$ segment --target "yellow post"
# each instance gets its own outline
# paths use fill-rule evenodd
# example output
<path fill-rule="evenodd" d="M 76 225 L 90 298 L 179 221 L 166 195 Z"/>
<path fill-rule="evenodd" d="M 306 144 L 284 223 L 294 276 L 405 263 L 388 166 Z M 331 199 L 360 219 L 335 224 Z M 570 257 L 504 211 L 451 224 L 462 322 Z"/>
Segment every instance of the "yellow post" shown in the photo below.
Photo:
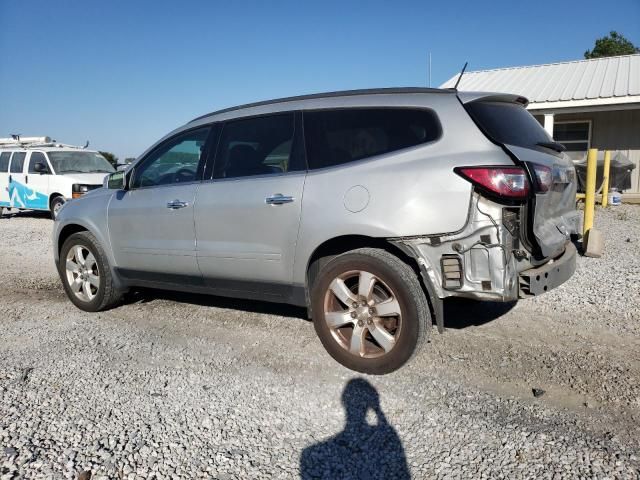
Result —
<path fill-rule="evenodd" d="M 592 229 L 594 216 L 595 204 L 596 177 L 597 159 L 597 149 L 589 149 L 587 159 L 587 170 L 586 187 L 584 212 L 583 235 L 587 235 L 588 231 Z"/>
<path fill-rule="evenodd" d="M 604 154 L 603 178 L 602 197 L 601 203 L 602 207 L 606 207 L 608 203 L 609 178 L 610 168 L 611 152 L 607 150 Z"/>

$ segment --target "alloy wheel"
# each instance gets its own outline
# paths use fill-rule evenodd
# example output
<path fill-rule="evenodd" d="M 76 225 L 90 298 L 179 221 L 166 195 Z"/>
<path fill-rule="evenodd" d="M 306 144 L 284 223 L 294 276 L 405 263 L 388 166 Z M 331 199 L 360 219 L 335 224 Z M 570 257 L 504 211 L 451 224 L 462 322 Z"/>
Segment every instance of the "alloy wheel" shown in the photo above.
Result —
<path fill-rule="evenodd" d="M 93 300 L 97 294 L 100 284 L 100 277 L 97 263 L 95 257 L 88 248 L 82 245 L 75 245 L 67 253 L 65 266 L 67 282 L 71 290 L 78 298 L 84 302 L 89 302 Z"/>

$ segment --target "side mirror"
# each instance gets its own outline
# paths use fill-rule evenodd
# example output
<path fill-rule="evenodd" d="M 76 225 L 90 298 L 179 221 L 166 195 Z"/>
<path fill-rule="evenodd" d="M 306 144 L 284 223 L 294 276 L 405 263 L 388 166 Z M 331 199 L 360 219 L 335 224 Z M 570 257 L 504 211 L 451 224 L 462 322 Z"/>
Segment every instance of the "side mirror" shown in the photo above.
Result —
<path fill-rule="evenodd" d="M 124 171 L 118 171 L 107 176 L 106 181 L 106 185 L 108 189 L 125 190 L 127 189 L 126 180 L 126 176 Z"/>
<path fill-rule="evenodd" d="M 49 172 L 47 166 L 41 162 L 37 162 L 36 164 L 35 162 L 34 168 L 35 172 L 42 174 L 50 173 Z"/>

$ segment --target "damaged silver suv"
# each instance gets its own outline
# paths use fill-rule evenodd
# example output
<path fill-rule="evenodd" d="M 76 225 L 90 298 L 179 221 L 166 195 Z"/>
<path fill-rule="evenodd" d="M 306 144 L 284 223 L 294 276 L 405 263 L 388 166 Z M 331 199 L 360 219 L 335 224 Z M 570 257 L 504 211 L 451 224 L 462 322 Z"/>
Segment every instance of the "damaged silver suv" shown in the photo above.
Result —
<path fill-rule="evenodd" d="M 565 282 L 574 273 L 576 251 L 569 237 L 579 232 L 579 218 L 575 209 L 576 178 L 572 162 L 526 109 L 527 99 L 513 95 L 413 88 L 352 91 L 288 98 L 231 108 L 197 118 L 158 141 L 125 171 L 111 174 L 102 187 L 66 204 L 56 219 L 53 236 L 55 260 L 66 292 L 76 307 L 92 312 L 116 306 L 127 290 L 148 287 L 287 303 L 307 307 L 321 342 L 332 357 L 347 367 L 371 374 L 386 374 L 407 363 L 435 324 L 443 331 L 443 298 L 455 296 L 494 301 L 510 301 L 543 293 Z"/>

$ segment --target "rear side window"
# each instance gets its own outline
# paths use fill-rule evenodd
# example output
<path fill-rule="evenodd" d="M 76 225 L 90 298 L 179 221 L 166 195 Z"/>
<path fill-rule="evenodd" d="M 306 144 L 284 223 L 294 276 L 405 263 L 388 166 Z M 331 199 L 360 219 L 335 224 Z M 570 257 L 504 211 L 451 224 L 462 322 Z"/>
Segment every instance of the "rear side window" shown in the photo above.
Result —
<path fill-rule="evenodd" d="M 4 172 L 4 173 L 8 172 L 9 163 L 10 155 L 11 157 L 11 152 L 2 152 L 0 155 L 0 172 Z"/>
<path fill-rule="evenodd" d="M 523 106 L 505 102 L 472 102 L 464 106 L 475 122 L 479 125 L 492 140 L 498 143 L 528 148 L 539 149 L 538 142 L 551 142 L 552 140 L 540 124 Z"/>
<path fill-rule="evenodd" d="M 29 164 L 28 173 L 38 173 L 35 169 L 35 164 L 38 163 L 42 163 L 45 167 L 47 166 L 47 162 L 45 157 L 43 153 L 39 152 L 32 152 L 30 157 Z"/>
<path fill-rule="evenodd" d="M 343 164 L 437 140 L 441 133 L 441 127 L 435 113 L 429 109 L 360 108 L 304 112 L 304 128 L 309 168 L 314 169 Z"/>
<path fill-rule="evenodd" d="M 299 163 L 293 156 L 294 134 L 295 126 L 293 113 L 280 114 L 230 121 L 223 127 L 215 162 L 214 178 L 234 178 L 260 175 L 281 174 L 295 169 Z"/>
<path fill-rule="evenodd" d="M 25 152 L 14 152 L 10 165 L 10 173 L 23 173 L 24 162 L 26 154 Z"/>

